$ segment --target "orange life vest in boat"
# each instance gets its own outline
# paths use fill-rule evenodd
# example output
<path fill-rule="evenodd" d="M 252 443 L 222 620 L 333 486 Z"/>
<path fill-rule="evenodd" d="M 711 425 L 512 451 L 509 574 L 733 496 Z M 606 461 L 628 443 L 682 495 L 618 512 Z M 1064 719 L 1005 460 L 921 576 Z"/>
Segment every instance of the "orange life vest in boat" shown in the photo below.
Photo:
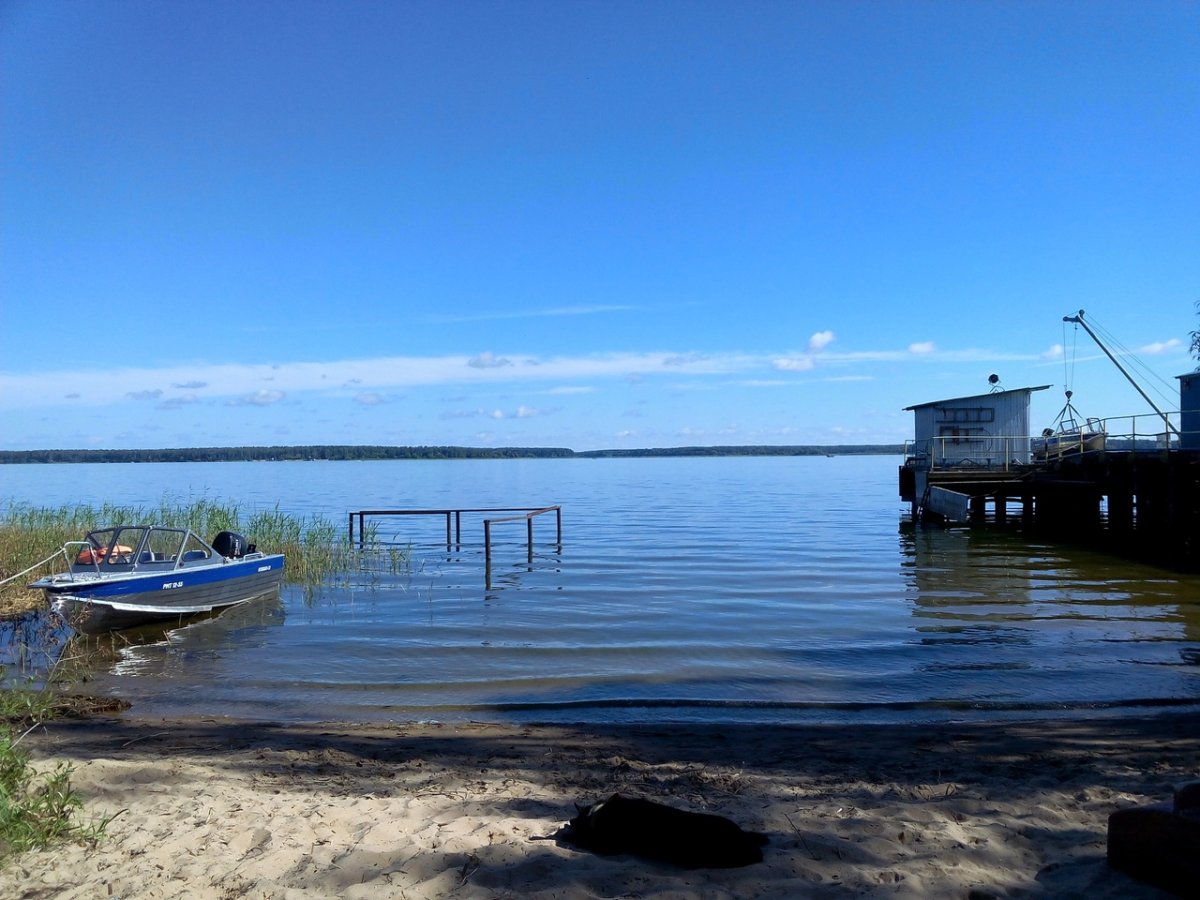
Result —
<path fill-rule="evenodd" d="M 103 561 L 108 552 L 108 548 L 104 547 L 98 549 L 86 548 L 82 549 L 77 556 L 76 561 L 79 564 L 87 565 L 95 563 L 98 564 Z M 124 545 L 116 545 L 115 550 L 118 555 L 124 555 L 132 553 L 132 548 Z"/>

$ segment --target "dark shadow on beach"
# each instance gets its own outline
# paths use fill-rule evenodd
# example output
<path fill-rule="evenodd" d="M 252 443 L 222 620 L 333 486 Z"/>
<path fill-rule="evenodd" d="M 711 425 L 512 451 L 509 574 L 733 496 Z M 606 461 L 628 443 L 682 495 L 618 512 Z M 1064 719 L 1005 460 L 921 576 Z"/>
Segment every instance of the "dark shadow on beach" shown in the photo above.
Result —
<path fill-rule="evenodd" d="M 974 812 L 1001 803 L 1035 811 L 1044 796 L 1069 797 L 1098 822 L 1096 804 L 1116 793 L 1144 802 L 1162 800 L 1180 783 L 1200 777 L 1200 715 L 1163 713 L 1144 717 L 922 725 L 586 725 L 298 725 L 212 719 L 146 721 L 123 716 L 98 716 L 46 724 L 28 737 L 36 753 L 79 763 L 95 758 L 153 762 L 180 755 L 236 768 L 259 785 L 302 785 L 318 799 L 446 791 L 477 778 L 480 796 L 498 782 L 529 783 L 541 793 L 538 797 L 491 798 L 492 808 L 512 817 L 563 824 L 574 814 L 574 803 L 588 804 L 615 792 L 647 797 L 697 811 L 738 811 L 743 826 L 768 832 L 779 879 L 803 877 L 804 866 L 836 859 L 847 866 L 878 866 L 867 844 L 840 837 L 829 828 L 831 817 L 888 806 L 927 813 L 952 803 Z M 1037 846 L 1053 841 L 1082 849 L 1043 861 L 1036 878 L 1046 896 L 1087 882 L 1090 896 L 1160 896 L 1106 867 L 1102 831 L 1061 827 L 1053 835 L 1032 824 L 1020 836 Z M 554 848 L 555 828 L 543 828 L 546 845 L 531 845 L 517 858 L 499 844 L 462 859 L 464 876 L 501 892 L 532 879 L 543 889 L 589 890 L 590 870 L 575 871 Z M 616 861 L 646 875 L 671 868 Z M 713 886 L 735 884 L 738 874 L 715 873 Z M 373 862 L 355 876 L 371 878 Z M 904 841 L 904 825 L 897 825 L 895 840 Z"/>

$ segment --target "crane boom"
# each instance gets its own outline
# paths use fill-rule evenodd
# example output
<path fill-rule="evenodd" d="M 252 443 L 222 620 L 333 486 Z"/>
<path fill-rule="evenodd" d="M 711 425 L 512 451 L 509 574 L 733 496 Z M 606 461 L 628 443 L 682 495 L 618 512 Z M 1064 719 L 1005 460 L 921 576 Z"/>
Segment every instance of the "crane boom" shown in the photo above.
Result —
<path fill-rule="evenodd" d="M 1084 319 L 1084 310 L 1080 309 L 1077 316 L 1064 316 L 1063 321 L 1081 326 L 1151 407 L 1163 420 L 1167 430 L 1174 433 L 1181 438 L 1182 436 L 1178 429 L 1170 422 L 1168 415 L 1161 410 L 1157 406 L 1098 336 L 1093 331 Z"/>

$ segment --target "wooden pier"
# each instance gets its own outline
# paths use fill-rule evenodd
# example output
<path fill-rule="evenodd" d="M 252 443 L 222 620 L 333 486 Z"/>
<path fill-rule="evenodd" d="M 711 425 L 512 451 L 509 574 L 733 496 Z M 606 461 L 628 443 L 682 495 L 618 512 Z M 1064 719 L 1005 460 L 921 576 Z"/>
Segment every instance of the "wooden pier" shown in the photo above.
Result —
<path fill-rule="evenodd" d="M 900 495 L 912 504 L 915 521 L 1015 524 L 1041 538 L 1078 544 L 1184 571 L 1200 571 L 1200 450 L 1176 449 L 1107 450 L 1070 454 L 1052 460 L 997 466 L 921 467 L 908 460 L 900 471 Z"/>
<path fill-rule="evenodd" d="M 1037 437 L 1029 429 L 1030 396 L 1049 387 L 1043 385 L 1007 390 L 1000 389 L 998 375 L 989 376 L 990 391 L 909 406 L 914 415 L 914 439 L 907 447 L 899 475 L 900 496 L 912 504 L 913 521 L 1014 524 L 1042 539 L 1073 543 L 1183 571 L 1200 571 L 1200 369 L 1180 376 L 1180 404 L 1178 412 L 1163 411 L 1130 379 L 1154 413 L 1080 421 L 1072 406 L 1069 389 L 1055 429 L 1047 428 Z M 1127 372 L 1087 326 L 1080 314 L 1063 319 L 1087 330 L 1128 378 Z"/>

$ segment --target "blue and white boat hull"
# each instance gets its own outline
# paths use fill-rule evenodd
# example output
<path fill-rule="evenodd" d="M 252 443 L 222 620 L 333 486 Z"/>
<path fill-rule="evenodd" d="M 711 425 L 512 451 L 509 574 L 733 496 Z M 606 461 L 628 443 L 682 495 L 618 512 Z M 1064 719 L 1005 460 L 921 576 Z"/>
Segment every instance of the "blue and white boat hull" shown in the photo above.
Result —
<path fill-rule="evenodd" d="M 186 529 L 138 526 L 109 529 L 90 533 L 87 541 L 74 542 L 63 549 L 69 564 L 67 572 L 42 578 L 29 586 L 43 591 L 52 609 L 62 615 L 77 632 L 93 634 L 212 613 L 278 590 L 284 576 L 284 556 L 253 551 L 226 558 Z M 157 549 L 165 546 L 175 551 L 164 553 Z"/>
<path fill-rule="evenodd" d="M 75 630 L 85 634 L 95 634 L 214 612 L 278 590 L 283 574 L 283 556 L 278 556 L 228 565 L 220 569 L 186 573 L 181 577 L 150 576 L 117 584 L 111 583 L 84 587 L 78 583 L 43 588 L 53 610 L 61 615 Z"/>

